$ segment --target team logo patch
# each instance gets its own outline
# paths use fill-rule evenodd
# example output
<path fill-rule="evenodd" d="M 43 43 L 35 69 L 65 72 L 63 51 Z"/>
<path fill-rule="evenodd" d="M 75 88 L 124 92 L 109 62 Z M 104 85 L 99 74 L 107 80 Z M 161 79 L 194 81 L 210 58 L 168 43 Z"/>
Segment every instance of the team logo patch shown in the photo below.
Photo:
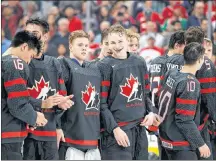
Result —
<path fill-rule="evenodd" d="M 95 86 L 91 86 L 93 85 L 89 82 L 88 86 L 87 84 L 86 86 L 86 90 L 84 92 L 82 91 L 81 90 L 82 94 L 82 100 L 83 102 L 86 106 L 86 110 L 93 109 L 99 110 L 99 102 L 100 104 L 99 93 L 95 90 Z"/>
<path fill-rule="evenodd" d="M 130 78 L 126 78 L 127 82 L 126 81 L 125 85 L 120 85 L 121 92 L 120 93 L 120 94 L 128 98 L 128 100 L 126 101 L 130 102 L 136 100 L 142 101 L 142 91 L 141 87 L 142 89 L 140 82 L 138 81 L 138 77 L 135 78 L 132 74 L 130 74 Z"/>
<path fill-rule="evenodd" d="M 33 88 L 28 88 L 28 91 L 31 97 L 32 96 L 33 98 L 45 100 L 48 96 L 54 95 L 56 93 L 56 89 L 52 89 L 50 85 L 49 81 L 46 82 L 43 76 L 42 76 L 40 80 L 39 81 L 35 80 L 35 86 L 31 87 Z"/>

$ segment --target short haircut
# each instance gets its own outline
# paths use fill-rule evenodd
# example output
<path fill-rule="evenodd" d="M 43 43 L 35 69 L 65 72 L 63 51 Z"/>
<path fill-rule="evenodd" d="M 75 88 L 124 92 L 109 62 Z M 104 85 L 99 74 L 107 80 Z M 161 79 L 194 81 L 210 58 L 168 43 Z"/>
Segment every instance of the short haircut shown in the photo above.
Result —
<path fill-rule="evenodd" d="M 126 30 L 122 25 L 118 24 L 116 24 L 112 25 L 109 29 L 109 34 L 114 33 L 120 33 L 118 34 L 123 35 L 127 36 Z"/>
<path fill-rule="evenodd" d="M 185 64 L 191 65 L 195 64 L 197 60 L 198 60 L 204 55 L 205 51 L 204 47 L 200 44 L 196 42 L 192 42 L 192 43 L 186 45 L 184 49 L 184 54 L 183 54 L 184 56 Z"/>
<path fill-rule="evenodd" d="M 185 33 L 185 40 L 186 44 L 188 44 L 192 42 L 196 42 L 202 44 L 203 44 L 204 39 L 205 35 L 204 31 L 200 28 L 202 27 L 197 26 L 193 26 L 188 29 L 187 30 Z"/>
<path fill-rule="evenodd" d="M 109 33 L 109 29 L 104 29 L 101 34 L 101 43 L 103 43 L 103 41 L 107 38 Z"/>
<path fill-rule="evenodd" d="M 75 39 L 78 38 L 85 38 L 89 39 L 89 36 L 85 31 L 81 30 L 77 30 L 72 32 L 71 33 L 69 37 L 69 44 L 72 44 Z"/>
<path fill-rule="evenodd" d="M 128 40 L 129 39 L 133 38 L 137 38 L 138 42 L 140 38 L 140 35 L 139 34 L 135 32 L 130 29 L 126 29 L 127 35 Z"/>
<path fill-rule="evenodd" d="M 171 35 L 169 42 L 169 49 L 174 49 L 176 43 L 181 45 L 185 44 L 185 40 L 184 36 L 185 32 L 183 31 L 177 31 Z"/>
<path fill-rule="evenodd" d="M 49 25 L 45 20 L 38 18 L 34 18 L 36 19 L 31 19 L 27 20 L 26 25 L 27 26 L 29 24 L 34 24 L 39 26 L 43 29 L 43 33 L 45 34 L 49 32 Z"/>
<path fill-rule="evenodd" d="M 204 38 L 204 42 L 212 44 L 212 43 L 211 39 L 207 38 Z"/>
<path fill-rule="evenodd" d="M 17 33 L 16 34 L 13 39 L 11 43 L 11 47 L 18 47 L 23 44 L 25 43 L 28 44 L 29 49 L 37 50 L 37 54 L 39 54 L 41 52 L 42 44 L 40 40 L 33 34 L 27 31 L 21 31 Z"/>

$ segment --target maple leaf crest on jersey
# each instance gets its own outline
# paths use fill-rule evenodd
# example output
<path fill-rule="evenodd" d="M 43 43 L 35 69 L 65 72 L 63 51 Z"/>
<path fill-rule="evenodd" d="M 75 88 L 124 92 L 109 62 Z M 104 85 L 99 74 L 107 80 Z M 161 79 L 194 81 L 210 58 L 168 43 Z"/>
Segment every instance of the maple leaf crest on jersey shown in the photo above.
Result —
<path fill-rule="evenodd" d="M 124 84 L 126 85 L 120 85 L 121 90 L 120 94 L 128 98 L 128 100 L 126 101 L 130 102 L 136 100 L 142 101 L 142 95 L 141 84 L 138 80 L 138 77 L 135 78 L 132 74 L 130 74 L 130 78 L 126 78 L 127 82 L 127 83 Z"/>
<path fill-rule="evenodd" d="M 83 92 L 84 91 L 80 91 L 82 92 L 82 99 L 83 102 L 86 106 L 86 110 L 93 109 L 100 110 L 98 109 L 99 107 L 100 100 L 99 97 L 99 93 L 95 90 L 95 86 L 91 86 L 93 85 L 89 82 L 88 86 L 87 84 L 86 87 L 86 91 Z"/>
<path fill-rule="evenodd" d="M 52 89 L 48 80 L 47 83 L 42 75 L 39 81 L 35 80 L 35 86 L 31 87 L 33 88 L 28 88 L 28 91 L 31 97 L 32 96 L 33 98 L 45 100 L 48 96 L 54 95 L 56 93 L 56 89 Z"/>

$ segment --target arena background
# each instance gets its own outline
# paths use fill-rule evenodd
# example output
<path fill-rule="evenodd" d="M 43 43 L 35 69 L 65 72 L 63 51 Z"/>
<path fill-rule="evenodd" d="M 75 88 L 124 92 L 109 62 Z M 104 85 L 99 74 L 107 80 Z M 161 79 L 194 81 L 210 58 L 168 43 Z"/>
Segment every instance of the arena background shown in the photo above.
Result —
<path fill-rule="evenodd" d="M 82 0 L 78 1 L 53 1 L 49 0 L 45 1 L 2 1 L 1 8 L 2 17 L 1 22 L 2 32 L 1 51 L 2 55 L 9 47 L 12 39 L 16 32 L 24 29 L 26 21 L 30 18 L 40 17 L 46 20 L 50 24 L 49 40 L 46 45 L 45 54 L 55 57 L 62 56 L 60 55 L 69 56 L 68 35 L 73 31 L 83 29 L 90 35 L 91 44 L 88 56 L 88 61 L 96 58 L 100 52 L 101 31 L 109 27 L 113 24 L 118 23 L 122 24 L 125 28 L 129 28 L 140 34 L 139 54 L 144 57 L 147 63 L 158 56 L 166 54 L 168 47 L 169 38 L 173 32 L 180 30 L 185 30 L 191 26 L 200 26 L 205 32 L 207 37 L 213 41 L 214 45 L 214 54 L 215 56 L 216 36 L 216 1 L 197 1 L 193 0 L 171 1 L 167 0 L 153 1 L 104 1 L 100 0 L 90 1 L 86 1 Z M 157 138 L 153 135 L 148 135 L 149 143 L 149 151 L 158 155 Z"/>

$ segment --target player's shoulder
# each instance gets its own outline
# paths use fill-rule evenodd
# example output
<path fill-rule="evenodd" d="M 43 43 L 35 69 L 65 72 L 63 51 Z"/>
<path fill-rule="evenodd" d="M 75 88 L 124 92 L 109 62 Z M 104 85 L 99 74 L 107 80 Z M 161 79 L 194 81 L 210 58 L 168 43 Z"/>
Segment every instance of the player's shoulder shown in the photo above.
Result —
<path fill-rule="evenodd" d="M 130 54 L 130 59 L 137 65 L 141 65 L 145 64 L 146 66 L 146 62 L 145 59 L 141 56 L 137 54 L 132 53 L 128 53 Z"/>
<path fill-rule="evenodd" d="M 165 56 L 159 56 L 157 57 L 151 61 L 151 64 L 165 64 L 167 57 Z"/>
<path fill-rule="evenodd" d="M 194 75 L 187 73 L 183 73 L 179 72 L 179 74 L 177 78 L 178 80 L 178 85 L 185 88 L 189 88 L 191 86 L 196 87 L 198 89 L 200 85 L 199 81 L 198 81 Z"/>
<path fill-rule="evenodd" d="M 174 54 L 171 56 L 167 57 L 167 61 L 176 62 L 180 62 L 184 61 L 184 58 L 182 54 Z"/>
<path fill-rule="evenodd" d="M 16 56 L 11 55 L 7 55 L 7 56 L 2 57 L 2 68 L 4 72 L 17 72 L 21 73 L 26 72 L 28 73 L 29 72 L 29 68 L 27 63 L 18 57 Z"/>

